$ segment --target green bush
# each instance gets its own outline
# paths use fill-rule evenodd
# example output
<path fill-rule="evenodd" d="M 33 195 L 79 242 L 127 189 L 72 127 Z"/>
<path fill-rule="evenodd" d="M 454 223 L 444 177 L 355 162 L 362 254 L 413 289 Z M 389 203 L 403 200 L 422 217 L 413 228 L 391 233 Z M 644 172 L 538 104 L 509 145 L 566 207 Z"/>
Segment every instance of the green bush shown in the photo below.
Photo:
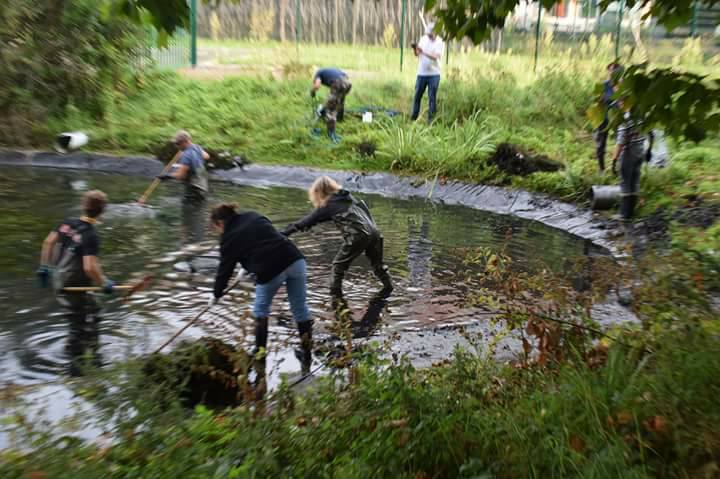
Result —
<path fill-rule="evenodd" d="M 13 0 L 4 4 L 0 11 L 0 113 L 4 118 L 6 126 L 0 130 L 0 144 L 25 145 L 47 140 L 46 123 L 50 117 L 63 115 L 69 106 L 74 106 L 93 118 L 102 118 L 109 104 L 117 94 L 122 94 L 130 88 L 131 62 L 138 45 L 139 32 L 123 19 L 103 17 L 96 0 L 81 0 L 69 2 L 54 1 Z"/>

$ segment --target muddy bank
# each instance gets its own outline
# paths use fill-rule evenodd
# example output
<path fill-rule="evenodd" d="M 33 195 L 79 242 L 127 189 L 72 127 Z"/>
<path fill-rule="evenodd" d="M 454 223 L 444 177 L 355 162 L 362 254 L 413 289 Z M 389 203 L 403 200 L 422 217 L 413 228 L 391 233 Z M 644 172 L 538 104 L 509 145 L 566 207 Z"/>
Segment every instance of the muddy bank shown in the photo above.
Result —
<path fill-rule="evenodd" d="M 519 190 L 486 185 L 477 185 L 454 181 L 440 184 L 413 177 L 401 177 L 386 173 L 364 173 L 310 169 L 301 167 L 267 166 L 252 164 L 243 169 L 215 170 L 212 175 L 213 179 L 251 186 L 283 186 L 307 188 L 318 175 L 327 174 L 339 181 L 349 190 L 395 198 L 428 198 L 438 202 L 460 205 L 494 213 L 509 215 L 538 222 L 580 237 L 617 254 L 619 250 L 613 239 L 619 236 L 607 222 L 595 217 L 591 211 L 541 195 Z M 117 157 L 109 155 L 81 152 L 64 155 L 48 152 L 18 151 L 0 150 L 0 165 L 10 165 L 93 170 L 133 175 L 153 176 L 162 172 L 163 164 L 159 161 L 148 157 L 134 156 Z"/>

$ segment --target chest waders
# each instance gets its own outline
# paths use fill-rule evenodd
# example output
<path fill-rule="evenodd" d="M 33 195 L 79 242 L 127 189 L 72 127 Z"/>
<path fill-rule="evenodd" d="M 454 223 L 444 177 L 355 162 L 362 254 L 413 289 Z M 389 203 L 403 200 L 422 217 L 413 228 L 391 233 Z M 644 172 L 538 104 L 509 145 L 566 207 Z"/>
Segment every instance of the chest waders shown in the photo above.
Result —
<path fill-rule="evenodd" d="M 393 291 L 393 285 L 387 267 L 383 261 L 383 238 L 369 212 L 367 206 L 364 202 L 353 199 L 351 205 L 346 212 L 336 215 L 332 219 L 343 234 L 343 243 L 333 260 L 332 267 L 330 290 L 331 296 L 336 299 L 343 298 L 342 283 L 345 273 L 355 259 L 363 253 L 369 258 L 375 276 L 382 282 L 383 288 L 377 295 L 387 297 Z"/>

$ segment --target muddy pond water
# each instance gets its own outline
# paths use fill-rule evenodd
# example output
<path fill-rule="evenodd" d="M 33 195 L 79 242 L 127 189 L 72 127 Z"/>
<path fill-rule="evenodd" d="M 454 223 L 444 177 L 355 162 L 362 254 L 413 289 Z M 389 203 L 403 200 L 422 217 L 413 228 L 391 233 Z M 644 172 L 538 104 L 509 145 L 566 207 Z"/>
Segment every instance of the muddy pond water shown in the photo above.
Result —
<path fill-rule="evenodd" d="M 164 183 L 154 194 L 147 210 L 127 206 L 147 188 L 147 178 L 81 171 L 0 167 L 0 383 L 33 384 L 82 373 L 77 358 L 92 358 L 93 364 L 102 365 L 153 351 L 206 305 L 214 274 L 217 238 L 206 232 L 204 240 L 192 249 L 183 249 L 186 227 L 181 209 L 181 185 Z M 364 258 L 353 265 L 346 278 L 345 291 L 354 319 L 377 327 L 378 331 L 419 332 L 455 325 L 477 324 L 487 319 L 465 303 L 466 294 L 473 289 L 476 266 L 465 263 L 466 252 L 479 247 L 507 250 L 518 267 L 531 271 L 537 268 L 564 270 L 578 257 L 606 254 L 586 241 L 535 222 L 487 213 L 460 206 L 448 206 L 420 200 L 397 200 L 371 195 L 357 195 L 365 198 L 385 238 L 385 257 L 396 284 L 394 295 L 384 304 L 370 302 L 378 286 Z M 156 274 L 151 287 L 124 302 L 119 298 L 102 298 L 104 310 L 98 327 L 72 328 L 49 290 L 39 289 L 34 275 L 43 238 L 65 217 L 79 215 L 79 200 L 84 191 L 98 188 L 108 193 L 111 205 L 98 230 L 101 240 L 101 261 L 107 276 L 121 283 L 147 271 Z M 309 302 L 320 338 L 334 320 L 329 308 L 327 287 L 331 261 L 341 238 L 331 224 L 292 237 L 306 256 L 309 268 Z M 224 183 L 212 183 L 212 201 L 229 200 L 238 203 L 242 210 L 256 210 L 267 216 L 280 228 L 311 211 L 304 191 L 298 189 L 241 187 Z M 243 284 L 184 335 L 188 338 L 209 335 L 242 340 L 253 324 L 247 316 L 252 303 L 252 284 Z M 283 291 L 274 304 L 270 341 L 274 372 L 296 371 L 300 367 L 283 340 L 296 336 Z"/>

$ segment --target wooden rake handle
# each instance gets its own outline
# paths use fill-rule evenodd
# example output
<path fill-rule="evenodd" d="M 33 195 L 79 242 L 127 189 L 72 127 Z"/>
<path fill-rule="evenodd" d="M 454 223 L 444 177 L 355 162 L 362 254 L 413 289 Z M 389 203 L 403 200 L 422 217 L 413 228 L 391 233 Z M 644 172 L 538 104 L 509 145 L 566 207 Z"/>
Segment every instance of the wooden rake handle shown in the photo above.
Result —
<path fill-rule="evenodd" d="M 149 186 L 141 197 L 137 201 L 142 204 L 144 204 L 160 183 L 162 181 L 158 178 L 155 178 L 153 182 Z M 179 150 L 175 155 L 171 161 L 167 163 L 160 176 L 166 174 L 179 159 L 182 153 L 182 150 Z"/>

